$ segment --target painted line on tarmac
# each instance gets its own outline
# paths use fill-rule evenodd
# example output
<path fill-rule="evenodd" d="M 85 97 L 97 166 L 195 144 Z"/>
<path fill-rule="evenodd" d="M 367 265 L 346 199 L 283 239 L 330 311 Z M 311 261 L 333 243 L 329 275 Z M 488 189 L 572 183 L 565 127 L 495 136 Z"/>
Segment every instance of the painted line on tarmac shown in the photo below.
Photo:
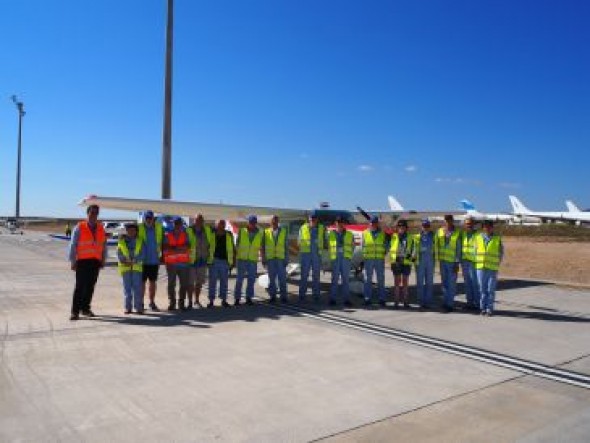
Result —
<path fill-rule="evenodd" d="M 267 303 L 269 307 L 286 312 L 299 314 L 306 317 L 355 330 L 424 347 L 502 367 L 526 374 L 584 388 L 590 390 L 590 376 L 577 372 L 561 369 L 535 362 L 526 360 L 487 350 L 393 328 L 329 313 L 322 312 L 292 304 L 287 305 L 283 304 L 278 305 Z M 258 297 L 259 300 L 265 300 Z"/>

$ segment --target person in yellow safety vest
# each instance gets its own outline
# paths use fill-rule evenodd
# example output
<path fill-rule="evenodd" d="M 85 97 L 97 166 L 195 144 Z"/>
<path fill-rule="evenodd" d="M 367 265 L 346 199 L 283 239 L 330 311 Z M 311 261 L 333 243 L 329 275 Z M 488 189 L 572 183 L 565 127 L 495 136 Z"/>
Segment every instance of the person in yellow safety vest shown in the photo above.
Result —
<path fill-rule="evenodd" d="M 347 307 L 353 307 L 350 300 L 349 283 L 350 270 L 354 247 L 354 240 L 352 232 L 346 230 L 344 217 L 336 217 L 336 229 L 328 233 L 328 244 L 332 269 L 332 275 L 330 291 L 330 305 L 334 307 L 337 303 L 338 285 L 340 279 L 342 283 L 341 293 L 343 300 L 343 304 Z"/>
<path fill-rule="evenodd" d="M 286 268 L 289 256 L 288 243 L 288 231 L 287 227 L 279 226 L 279 217 L 275 214 L 272 218 L 270 227 L 265 229 L 263 238 L 262 253 L 262 264 L 268 268 L 269 285 L 268 290 L 270 298 L 269 300 L 272 304 L 276 301 L 277 291 L 277 285 L 280 293 L 280 299 L 282 303 L 288 302 L 287 295 L 287 279 Z"/>
<path fill-rule="evenodd" d="M 479 291 L 477 281 L 477 276 L 475 264 L 474 243 L 478 233 L 474 228 L 474 221 L 472 217 L 465 217 L 463 224 L 463 230 L 461 238 L 462 246 L 462 256 L 461 265 L 466 297 L 466 309 L 471 310 L 479 309 Z"/>
<path fill-rule="evenodd" d="M 400 297 L 400 285 L 403 296 L 403 302 L 406 309 L 410 307 L 408 297 L 408 282 L 411 271 L 412 263 L 413 239 L 414 237 L 407 232 L 408 226 L 406 220 L 399 220 L 397 223 L 397 233 L 392 234 L 390 245 L 390 255 L 391 267 L 394 278 L 394 285 L 393 289 L 394 301 L 394 308 L 399 307 Z"/>
<path fill-rule="evenodd" d="M 235 266 L 235 253 L 234 238 L 232 233 L 226 230 L 226 224 L 225 220 L 218 220 L 215 231 L 211 238 L 208 263 L 209 267 L 209 282 L 208 286 L 209 296 L 209 301 L 207 308 L 213 308 L 216 294 L 217 284 L 219 280 L 219 297 L 222 301 L 222 306 L 226 308 L 230 306 L 227 302 L 228 282 L 230 267 Z"/>
<path fill-rule="evenodd" d="M 370 221 L 370 227 L 363 232 L 362 241 L 362 248 L 365 274 L 364 291 L 364 306 L 371 306 L 372 290 L 372 278 L 374 272 L 377 279 L 379 303 L 382 308 L 386 306 L 384 259 L 389 248 L 389 242 L 385 233 L 381 228 L 378 216 L 373 216 Z"/>
<path fill-rule="evenodd" d="M 144 254 L 143 241 L 138 236 L 138 225 L 135 223 L 127 223 L 125 226 L 126 230 L 126 234 L 119 239 L 117 247 L 118 265 L 118 269 L 123 281 L 125 314 L 131 314 L 133 306 L 137 314 L 143 314 L 144 311 L 142 293 L 142 278 Z"/>
<path fill-rule="evenodd" d="M 483 233 L 477 235 L 475 239 L 475 244 L 474 253 L 475 253 L 478 282 L 480 293 L 480 304 L 481 314 L 489 317 L 492 315 L 494 308 L 496 284 L 497 284 L 497 276 L 504 254 L 503 244 L 500 236 L 493 233 L 493 222 L 489 220 L 483 221 Z"/>
<path fill-rule="evenodd" d="M 454 226 L 454 216 L 449 214 L 444 216 L 445 226 L 438 229 L 436 236 L 436 253 L 440 264 L 441 284 L 443 295 L 443 303 L 442 308 L 443 312 L 450 312 L 454 310 L 454 301 L 456 293 L 456 285 L 459 266 L 461 259 L 462 244 L 461 243 L 461 232 Z"/>
<path fill-rule="evenodd" d="M 308 222 L 303 224 L 300 228 L 298 237 L 298 241 L 301 269 L 301 275 L 299 287 L 299 301 L 304 302 L 306 298 L 309 274 L 311 269 L 312 277 L 312 291 L 314 300 L 319 302 L 320 292 L 320 275 L 322 259 L 321 256 L 326 247 L 326 231 L 324 226 L 319 222 L 317 210 L 313 210 L 310 214 Z"/>
<path fill-rule="evenodd" d="M 209 247 L 213 233 L 211 227 L 205 224 L 203 215 L 199 213 L 195 216 L 193 226 L 187 229 L 191 246 L 191 250 L 193 255 L 192 260 L 192 265 L 190 268 L 190 273 L 188 295 L 188 309 L 192 308 L 194 293 L 195 305 L 201 307 L 200 296 L 202 289 L 207 277 L 207 263 L 209 255 Z"/>
<path fill-rule="evenodd" d="M 153 211 L 147 210 L 143 215 L 143 222 L 138 225 L 138 237 L 144 242 L 144 260 L 142 276 L 142 297 L 145 301 L 146 282 L 148 282 L 149 304 L 149 308 L 153 311 L 160 311 L 155 302 L 156 290 L 160 264 L 162 260 L 162 246 L 164 235 L 163 224 L 155 219 Z"/>
<path fill-rule="evenodd" d="M 69 246 L 69 258 L 71 269 L 75 272 L 76 280 L 72 303 L 71 315 L 70 320 L 78 320 L 80 312 L 84 315 L 90 317 L 95 316 L 91 309 L 91 304 L 95 286 L 100 271 L 104 266 L 107 254 L 106 241 L 106 234 L 102 224 L 98 223 L 99 207 L 91 204 L 87 209 L 87 220 L 79 222 L 74 229 L 72 235 Z"/>
<path fill-rule="evenodd" d="M 191 263 L 190 240 L 183 225 L 183 221 L 181 217 L 174 217 L 174 230 L 166 233 L 163 242 L 163 252 L 166 268 L 168 280 L 168 294 L 169 302 L 168 311 L 176 311 L 176 280 L 179 280 L 180 286 L 178 296 L 178 307 L 183 311 L 187 309 L 185 304 L 186 296 L 188 292 L 189 280 L 189 271 Z"/>
<path fill-rule="evenodd" d="M 263 231 L 257 227 L 257 218 L 254 214 L 247 217 L 248 222 L 247 227 L 239 229 L 236 247 L 237 255 L 236 266 L 237 264 L 237 273 L 234 291 L 234 305 L 239 307 L 241 298 L 243 281 L 245 277 L 247 278 L 246 293 L 246 305 L 253 305 L 254 289 L 257 273 L 257 266 L 263 239 Z"/>

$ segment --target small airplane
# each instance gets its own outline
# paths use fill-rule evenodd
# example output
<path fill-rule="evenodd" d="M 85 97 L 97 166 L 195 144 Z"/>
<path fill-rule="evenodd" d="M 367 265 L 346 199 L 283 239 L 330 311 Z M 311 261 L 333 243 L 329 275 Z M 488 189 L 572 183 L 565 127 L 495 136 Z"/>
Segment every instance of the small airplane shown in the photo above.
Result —
<path fill-rule="evenodd" d="M 289 235 L 289 254 L 292 262 L 287 268 L 289 275 L 293 274 L 299 271 L 297 239 L 300 226 L 307 220 L 310 210 L 301 209 L 207 203 L 166 200 L 154 200 L 90 195 L 80 201 L 78 205 L 85 206 L 96 204 L 102 208 L 120 210 L 141 212 L 149 209 L 160 214 L 174 214 L 178 216 L 192 217 L 198 213 L 202 213 L 206 221 L 210 223 L 216 220 L 226 220 L 226 229 L 232 233 L 237 240 L 240 225 L 245 225 L 248 214 L 256 214 L 261 225 L 269 224 L 273 215 L 279 216 L 282 224 L 288 227 Z M 371 216 L 359 206 L 354 210 L 347 210 L 331 209 L 327 203 L 323 203 L 315 210 L 321 223 L 329 230 L 333 230 L 336 218 L 340 217 L 344 219 L 346 229 L 352 232 L 355 246 L 351 263 L 351 269 L 357 277 L 361 275 L 363 264 L 361 244 L 362 233 L 367 227 L 367 223 Z M 374 214 L 379 216 L 385 228 L 392 225 L 405 212 L 397 210 L 395 211 L 370 211 Z M 331 263 L 327 250 L 322 257 L 322 271 L 331 271 Z"/>
<path fill-rule="evenodd" d="M 567 212 L 551 211 L 532 211 L 525 206 L 516 196 L 510 195 L 509 198 L 513 208 L 513 215 L 520 217 L 536 217 L 540 219 L 544 222 L 550 222 L 561 221 L 579 225 L 582 223 L 590 223 L 590 213 L 588 212 L 581 211 L 569 200 L 568 210 Z"/>

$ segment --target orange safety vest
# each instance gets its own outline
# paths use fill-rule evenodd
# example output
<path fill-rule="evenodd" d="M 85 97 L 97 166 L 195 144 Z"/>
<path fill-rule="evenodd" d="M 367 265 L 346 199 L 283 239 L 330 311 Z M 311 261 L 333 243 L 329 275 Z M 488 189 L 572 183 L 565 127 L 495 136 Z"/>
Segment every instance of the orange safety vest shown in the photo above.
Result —
<path fill-rule="evenodd" d="M 185 231 L 182 231 L 177 240 L 173 232 L 166 233 L 167 244 L 165 244 L 164 251 L 164 260 L 165 264 L 171 264 L 190 263 L 191 260 L 190 255 L 188 237 Z"/>
<path fill-rule="evenodd" d="M 101 223 L 96 223 L 95 236 L 89 226 L 87 221 L 78 222 L 79 237 L 76 249 L 76 256 L 77 260 L 94 259 L 101 261 L 103 260 L 103 255 L 106 238 L 104 228 Z"/>

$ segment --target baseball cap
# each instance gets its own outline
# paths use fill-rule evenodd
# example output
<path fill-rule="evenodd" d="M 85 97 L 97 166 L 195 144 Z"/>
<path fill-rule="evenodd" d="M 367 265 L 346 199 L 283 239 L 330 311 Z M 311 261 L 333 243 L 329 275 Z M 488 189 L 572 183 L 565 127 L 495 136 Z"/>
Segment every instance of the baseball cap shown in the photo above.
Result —
<path fill-rule="evenodd" d="M 448 214 L 444 216 L 444 220 L 447 221 L 454 221 L 454 218 L 452 214 Z"/>
<path fill-rule="evenodd" d="M 173 221 L 175 224 L 178 223 L 182 223 L 182 218 L 179 216 L 175 216 L 173 219 Z"/>
<path fill-rule="evenodd" d="M 482 224 L 483 226 L 487 226 L 492 227 L 494 226 L 494 224 L 492 220 L 484 220 Z"/>
<path fill-rule="evenodd" d="M 428 218 L 424 218 L 421 220 L 421 224 L 424 225 L 430 225 L 431 223 L 430 219 Z"/>
<path fill-rule="evenodd" d="M 310 217 L 313 218 L 317 218 L 318 216 L 318 212 L 316 210 L 312 210 L 310 213 Z"/>
<path fill-rule="evenodd" d="M 130 229 L 133 228 L 137 229 L 138 227 L 137 223 L 133 222 L 127 222 L 129 223 L 125 223 L 125 225 L 124 225 L 126 229 Z"/>
<path fill-rule="evenodd" d="M 154 216 L 154 215 L 153 211 L 149 210 L 144 213 L 144 218 L 153 218 Z"/>
<path fill-rule="evenodd" d="M 402 226 L 407 228 L 408 226 L 407 221 L 405 220 L 399 220 L 397 223 L 397 227 Z"/>
<path fill-rule="evenodd" d="M 375 215 L 373 217 L 372 215 L 370 222 L 373 223 L 378 223 L 379 221 L 379 217 Z"/>
<path fill-rule="evenodd" d="M 247 217 L 248 223 L 253 224 L 257 223 L 257 216 L 255 215 L 250 215 Z"/>

